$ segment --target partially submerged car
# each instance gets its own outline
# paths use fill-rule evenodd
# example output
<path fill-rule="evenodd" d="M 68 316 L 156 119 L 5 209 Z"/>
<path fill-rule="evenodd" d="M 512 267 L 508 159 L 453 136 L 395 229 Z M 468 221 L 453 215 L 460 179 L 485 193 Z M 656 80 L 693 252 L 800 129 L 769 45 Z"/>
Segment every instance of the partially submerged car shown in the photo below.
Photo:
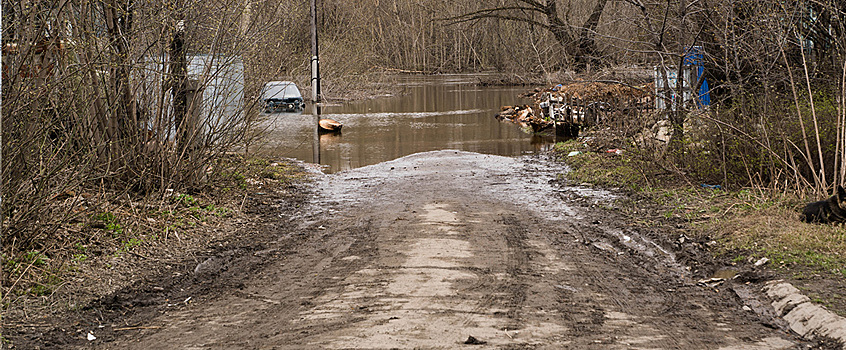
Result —
<path fill-rule="evenodd" d="M 265 112 L 269 113 L 280 112 L 297 112 L 304 109 L 304 102 L 301 94 L 295 83 L 288 81 L 271 81 L 266 84 L 263 90 L 261 99 Z"/>

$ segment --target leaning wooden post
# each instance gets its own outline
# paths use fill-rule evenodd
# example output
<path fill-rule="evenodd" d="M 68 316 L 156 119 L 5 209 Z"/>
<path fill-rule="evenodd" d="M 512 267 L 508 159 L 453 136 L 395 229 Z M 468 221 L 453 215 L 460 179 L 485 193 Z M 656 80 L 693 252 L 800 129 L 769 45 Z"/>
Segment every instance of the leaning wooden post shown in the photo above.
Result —
<path fill-rule="evenodd" d="M 321 99 L 319 67 L 318 39 L 317 34 L 317 17 L 316 0 L 311 0 L 310 5 L 311 11 L 311 33 L 312 55 L 311 64 L 312 76 L 311 80 L 312 94 L 311 98 L 312 104 L 312 113 L 314 117 L 313 150 L 313 163 L 320 164 L 319 126 L 320 114 L 320 108 L 319 104 Z"/>
<path fill-rule="evenodd" d="M 190 79 L 186 81 L 184 92 L 188 107 L 184 119 L 184 133 L 186 146 L 190 153 L 196 153 L 196 150 L 200 148 L 200 143 L 202 130 L 200 128 L 201 120 L 201 116 L 203 108 L 202 103 L 203 90 L 198 79 Z"/>
<path fill-rule="evenodd" d="M 177 151 L 180 156 L 184 156 L 187 144 L 190 134 L 186 133 L 185 121 L 188 107 L 188 101 L 186 92 L 187 84 L 187 60 L 184 45 L 184 21 L 180 20 L 177 23 L 170 47 L 170 86 L 172 95 L 174 115 L 173 120 L 176 131 L 175 138 L 175 143 L 177 147 Z"/>
<path fill-rule="evenodd" d="M 184 146 L 181 151 L 186 152 L 183 157 L 189 159 L 189 178 L 192 183 L 200 179 L 204 173 L 203 169 L 196 167 L 200 164 L 202 145 L 202 135 L 203 131 L 201 125 L 203 107 L 202 105 L 203 89 L 198 80 L 194 79 L 188 79 L 184 85 L 184 93 L 186 101 L 188 104 L 186 112 L 183 122 L 183 135 L 184 139 L 180 140 Z"/>

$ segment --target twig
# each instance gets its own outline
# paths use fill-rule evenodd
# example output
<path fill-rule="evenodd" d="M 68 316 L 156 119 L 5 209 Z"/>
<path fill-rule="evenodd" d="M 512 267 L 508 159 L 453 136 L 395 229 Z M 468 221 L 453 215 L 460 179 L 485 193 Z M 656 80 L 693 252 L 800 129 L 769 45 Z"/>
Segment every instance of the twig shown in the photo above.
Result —
<path fill-rule="evenodd" d="M 158 326 L 136 326 L 132 327 L 129 327 L 115 328 L 114 331 L 123 331 L 132 330 L 151 329 L 159 329 L 162 327 Z"/>
<path fill-rule="evenodd" d="M 38 259 L 34 259 L 24 270 L 21 274 L 15 281 L 8 289 L 8 291 L 12 291 L 15 287 L 26 274 L 26 272 L 36 263 L 34 262 Z M 11 295 L 12 294 L 8 292 L 1 298 L 0 299 L 0 303 L 1 303 L 6 300 L 9 295 Z"/>
<path fill-rule="evenodd" d="M 246 193 L 245 192 L 244 197 L 240 206 L 239 211 L 239 212 L 243 212 L 243 208 L 248 194 Z"/>
<path fill-rule="evenodd" d="M 729 212 L 730 211 L 738 204 L 736 203 L 734 203 L 728 207 L 723 213 L 723 216 L 726 216 Z"/>
<path fill-rule="evenodd" d="M 30 327 L 34 328 L 41 327 L 47 327 L 51 325 L 46 323 L 44 324 L 17 324 L 11 323 L 9 324 L 3 324 L 2 327 L 11 328 L 19 328 Z"/>

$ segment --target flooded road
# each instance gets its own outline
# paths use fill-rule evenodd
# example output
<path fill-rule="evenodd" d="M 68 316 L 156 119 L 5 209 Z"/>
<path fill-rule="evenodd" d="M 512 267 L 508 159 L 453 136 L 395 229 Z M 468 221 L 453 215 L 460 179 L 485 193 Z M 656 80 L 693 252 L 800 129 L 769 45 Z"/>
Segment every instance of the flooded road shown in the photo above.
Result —
<path fill-rule="evenodd" d="M 746 288 L 741 283 L 713 288 L 700 286 L 676 256 L 649 238 L 649 231 L 629 226 L 626 218 L 591 204 L 608 200 L 604 194 L 585 195 L 583 204 L 555 193 L 569 190 L 552 184 L 561 166 L 535 157 L 506 157 L 450 150 L 419 153 L 379 164 L 328 175 L 316 174 L 317 190 L 312 203 L 291 216 L 293 227 L 273 240 L 230 256 L 222 271 L 250 271 L 242 281 L 204 278 L 198 282 L 221 289 L 210 297 L 193 294 L 193 302 L 160 309 L 154 318 L 145 319 L 140 327 L 101 344 L 91 344 L 94 349 L 530 349 L 721 349 L 725 350 L 808 349 L 808 344 L 745 309 L 733 288 Z M 279 227 L 279 218 L 267 223 L 269 228 Z M 251 266 L 250 259 L 262 261 Z"/>
<path fill-rule="evenodd" d="M 315 172 L 307 201 L 290 203 L 266 190 L 250 196 L 249 203 L 260 203 L 265 217 L 242 235 L 250 241 L 189 265 L 190 284 L 171 289 L 180 297 L 135 297 L 130 304 L 150 305 L 155 312 L 111 325 L 112 334 L 98 328 L 98 341 L 87 344 L 90 349 L 537 349 L 718 349 L 725 350 L 808 349 L 810 345 L 755 308 L 762 304 L 744 281 L 725 280 L 713 287 L 699 283 L 701 273 L 687 265 L 692 253 L 678 249 L 667 227 L 632 225 L 632 218 L 610 208 L 614 193 L 567 186 L 561 182 L 567 166 L 538 156 L 512 156 L 539 151 L 552 140 L 535 143 L 511 124 L 500 125 L 492 116 L 494 106 L 514 102 L 514 89 L 494 89 L 482 94 L 469 85 L 458 82 L 409 87 L 417 91 L 402 98 L 377 100 L 327 110 L 326 116 L 346 123 L 344 134 L 320 142 L 320 163 L 330 165 L 329 174 Z M 303 159 L 311 157 L 311 115 L 279 115 L 276 142 Z"/>
<path fill-rule="evenodd" d="M 340 105 L 327 105 L 322 108 L 321 117 L 333 119 L 345 124 L 341 134 L 319 134 L 319 154 L 314 149 L 314 119 L 310 105 L 301 114 L 281 113 L 268 115 L 268 133 L 270 140 L 265 149 L 275 156 L 296 158 L 303 161 L 325 165 L 324 172 L 332 173 L 387 161 L 420 152 L 447 149 L 454 149 L 495 155 L 512 156 L 536 153 L 546 149 L 555 141 L 553 137 L 543 137 L 525 133 L 513 124 L 499 122 L 492 116 L 499 112 L 501 106 L 528 102 L 517 95 L 526 91 L 527 87 L 477 87 L 478 78 L 468 75 L 443 75 L 439 76 L 416 76 L 402 77 L 395 88 L 399 96 L 375 99 Z"/>

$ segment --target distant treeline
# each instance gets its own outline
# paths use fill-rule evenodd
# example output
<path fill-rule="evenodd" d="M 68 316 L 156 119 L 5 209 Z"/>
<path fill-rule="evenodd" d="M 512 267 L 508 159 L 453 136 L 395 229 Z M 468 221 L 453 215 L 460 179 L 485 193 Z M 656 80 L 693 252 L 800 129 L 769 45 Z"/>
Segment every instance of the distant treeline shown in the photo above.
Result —
<path fill-rule="evenodd" d="M 601 17 L 585 35 L 586 39 L 595 39 L 597 48 L 589 52 L 579 49 L 582 30 L 595 8 L 595 4 L 581 1 L 509 1 L 505 0 L 483 1 L 428 0 L 418 1 L 392 0 L 364 0 L 351 2 L 338 0 L 323 0 L 318 2 L 321 53 L 328 69 L 359 72 L 389 68 L 413 72 L 439 73 L 489 71 L 512 72 L 549 72 L 568 69 L 578 60 L 577 56 L 590 54 L 596 63 L 643 63 L 653 59 L 633 42 L 646 33 L 634 23 L 639 13 L 637 8 L 623 2 L 601 1 Z M 269 30 L 267 40 L 266 46 L 277 46 L 285 70 L 306 69 L 301 59 L 309 54 L 308 18 L 309 9 L 305 1 L 273 15 L 289 16 L 290 20 L 281 20 Z M 633 51 L 623 49 L 623 45 L 637 49 Z M 292 52 L 292 57 L 283 57 Z"/>

